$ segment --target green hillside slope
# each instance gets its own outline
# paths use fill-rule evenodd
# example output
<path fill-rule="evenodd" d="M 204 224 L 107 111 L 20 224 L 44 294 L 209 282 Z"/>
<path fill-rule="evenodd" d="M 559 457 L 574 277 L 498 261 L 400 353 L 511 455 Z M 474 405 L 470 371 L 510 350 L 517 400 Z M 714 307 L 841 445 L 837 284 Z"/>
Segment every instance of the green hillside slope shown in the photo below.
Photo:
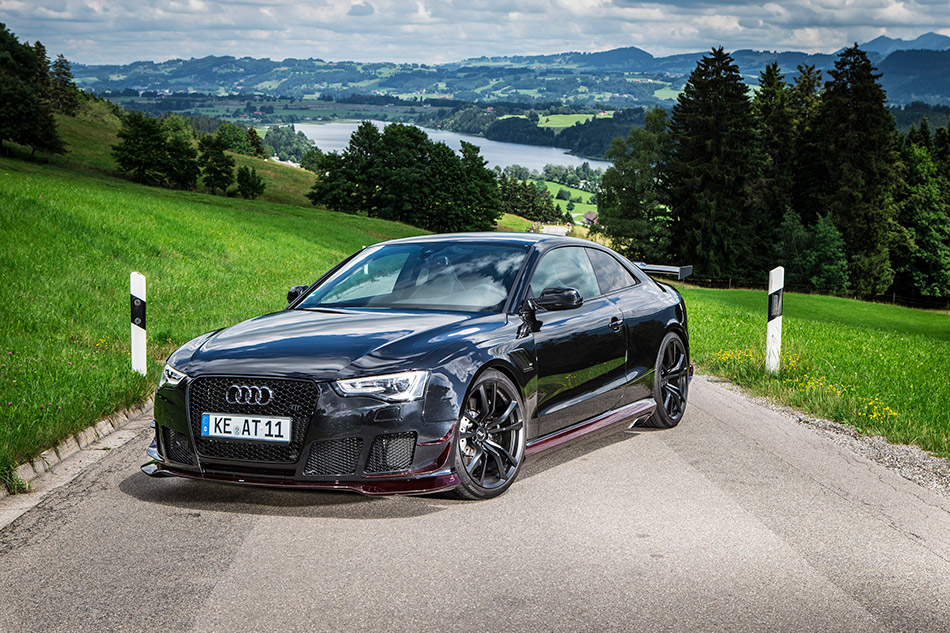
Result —
<path fill-rule="evenodd" d="M 95 153 L 96 137 L 77 142 L 77 136 L 66 133 L 75 152 L 46 166 L 0 157 L 0 267 L 4 272 L 0 297 L 0 475 L 104 415 L 146 398 L 169 351 L 203 332 L 284 307 L 287 288 L 309 282 L 347 254 L 376 241 L 421 233 L 418 229 L 400 224 L 319 210 L 141 186 L 119 179 L 68 170 L 56 165 L 83 164 L 83 169 L 94 170 L 94 162 L 79 152 Z M 141 378 L 129 370 L 129 273 L 142 272 L 148 279 L 149 379 Z"/>

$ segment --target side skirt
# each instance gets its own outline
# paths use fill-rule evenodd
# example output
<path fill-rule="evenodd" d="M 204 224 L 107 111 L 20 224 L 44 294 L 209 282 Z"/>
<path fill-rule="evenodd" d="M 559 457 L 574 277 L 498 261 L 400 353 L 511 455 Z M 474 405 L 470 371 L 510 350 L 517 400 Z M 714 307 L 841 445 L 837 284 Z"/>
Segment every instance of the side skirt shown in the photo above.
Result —
<path fill-rule="evenodd" d="M 585 421 L 528 442 L 525 451 L 525 456 L 530 456 L 566 443 L 593 432 L 597 431 L 626 420 L 630 420 L 631 427 L 652 415 L 658 405 L 653 398 L 647 398 L 614 410 L 610 411 Z"/>

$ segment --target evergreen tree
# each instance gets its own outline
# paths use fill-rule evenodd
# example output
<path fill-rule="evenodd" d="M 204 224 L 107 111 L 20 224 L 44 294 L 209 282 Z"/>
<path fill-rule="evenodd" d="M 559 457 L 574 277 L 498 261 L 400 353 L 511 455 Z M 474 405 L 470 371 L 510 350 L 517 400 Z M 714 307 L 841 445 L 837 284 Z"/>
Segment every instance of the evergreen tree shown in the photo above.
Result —
<path fill-rule="evenodd" d="M 818 217 L 811 234 L 811 244 L 806 261 L 807 269 L 810 273 L 809 282 L 817 289 L 838 294 L 848 292 L 850 285 L 848 263 L 845 253 L 845 243 L 829 214 Z"/>
<path fill-rule="evenodd" d="M 233 170 L 235 163 L 234 158 L 225 154 L 226 147 L 223 140 L 215 135 L 205 135 L 199 142 L 199 156 L 198 163 L 201 170 L 203 181 L 213 195 L 217 189 L 224 193 L 234 181 L 234 174 Z"/>
<path fill-rule="evenodd" d="M 74 83 L 70 64 L 63 55 L 58 55 L 51 68 L 51 98 L 54 111 L 60 114 L 74 116 L 78 106 L 78 90 Z"/>
<path fill-rule="evenodd" d="M 259 158 L 267 158 L 267 153 L 262 140 L 254 128 L 250 126 L 246 133 L 246 139 L 248 144 L 253 151 L 253 155 Z"/>
<path fill-rule="evenodd" d="M 770 243 L 776 239 L 775 230 L 792 207 L 794 180 L 795 151 L 797 136 L 791 104 L 792 96 L 777 63 L 772 62 L 760 74 L 760 88 L 753 100 L 753 109 L 755 116 L 755 130 L 763 168 L 759 199 L 761 207 L 755 239 L 764 243 Z M 760 262 L 761 269 L 769 268 L 769 262 L 764 259 Z"/>
<path fill-rule="evenodd" d="M 700 274 L 714 277 L 751 275 L 755 273 L 753 262 L 754 249 L 762 249 L 752 239 L 757 220 L 751 200 L 752 188 L 760 172 L 754 149 L 755 143 L 752 113 L 746 87 L 732 58 L 720 46 L 699 61 L 674 107 L 670 126 L 671 150 L 664 172 L 673 220 L 671 231 L 672 241 L 680 260 L 695 265 Z"/>
<path fill-rule="evenodd" d="M 112 155 L 121 171 L 131 174 L 134 182 L 159 185 L 164 183 L 168 152 L 165 133 L 159 120 L 150 118 L 140 111 L 132 111 L 127 114 L 118 135 L 119 142 L 112 147 Z"/>
<path fill-rule="evenodd" d="M 844 240 L 852 289 L 860 296 L 871 296 L 885 292 L 891 284 L 894 273 L 890 261 L 889 245 L 894 233 L 894 192 L 896 183 L 897 135 L 893 117 L 887 108 L 885 94 L 878 81 L 879 77 L 865 53 L 855 46 L 842 51 L 835 63 L 835 69 L 830 71 L 831 79 L 826 83 L 816 127 L 823 151 L 822 169 L 825 174 L 820 207 L 830 215 Z"/>
<path fill-rule="evenodd" d="M 822 141 L 815 128 L 821 102 L 822 74 L 811 65 L 798 65 L 798 74 L 790 93 L 790 105 L 795 133 L 794 164 L 792 168 L 793 183 L 792 192 L 792 207 L 801 217 L 805 224 L 813 225 L 821 212 L 820 199 L 825 183 L 823 170 L 824 150 Z"/>
<path fill-rule="evenodd" d="M 258 175 L 255 168 L 249 168 L 246 166 L 240 166 L 237 171 L 237 175 L 236 179 L 238 192 L 245 199 L 254 199 L 264 192 L 266 185 L 262 177 Z"/>
<path fill-rule="evenodd" d="M 899 204 L 898 223 L 907 233 L 907 239 L 898 241 L 894 248 L 893 258 L 896 272 L 893 290 L 898 293 L 919 296 L 943 297 L 950 295 L 950 203 L 950 191 L 945 174 L 940 174 L 925 144 L 912 143 L 904 152 L 901 200 Z M 925 143 L 924 136 L 918 135 L 919 142 Z"/>
<path fill-rule="evenodd" d="M 39 40 L 33 43 L 33 49 L 37 64 L 36 82 L 37 88 L 37 97 L 41 102 L 44 101 L 49 104 L 52 89 L 51 82 L 50 61 L 45 47 Z"/>
<path fill-rule="evenodd" d="M 598 226 L 596 230 L 605 233 L 614 248 L 635 261 L 665 261 L 669 254 L 669 216 L 658 181 L 658 166 L 667 142 L 667 112 L 658 108 L 647 113 L 644 128 L 632 128 L 626 139 L 618 138 L 614 140 L 605 157 L 614 163 L 603 175 L 598 199 Z"/>

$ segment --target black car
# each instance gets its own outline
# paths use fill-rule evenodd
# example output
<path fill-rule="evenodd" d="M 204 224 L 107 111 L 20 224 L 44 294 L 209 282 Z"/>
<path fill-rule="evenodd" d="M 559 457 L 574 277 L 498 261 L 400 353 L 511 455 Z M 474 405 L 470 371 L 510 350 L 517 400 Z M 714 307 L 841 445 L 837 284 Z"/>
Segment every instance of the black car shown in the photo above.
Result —
<path fill-rule="evenodd" d="M 419 493 L 453 489 L 465 499 L 498 496 L 512 484 L 527 456 L 616 423 L 668 428 L 683 418 L 691 372 L 686 307 L 677 290 L 656 282 L 643 271 L 685 273 L 685 269 L 637 266 L 602 245 L 570 238 L 529 234 L 478 233 L 415 237 L 376 244 L 350 256 L 311 285 L 291 288 L 286 309 L 195 338 L 171 354 L 155 397 L 155 437 L 144 472 L 156 476 L 172 475 L 249 484 L 352 489 L 366 494 Z"/>

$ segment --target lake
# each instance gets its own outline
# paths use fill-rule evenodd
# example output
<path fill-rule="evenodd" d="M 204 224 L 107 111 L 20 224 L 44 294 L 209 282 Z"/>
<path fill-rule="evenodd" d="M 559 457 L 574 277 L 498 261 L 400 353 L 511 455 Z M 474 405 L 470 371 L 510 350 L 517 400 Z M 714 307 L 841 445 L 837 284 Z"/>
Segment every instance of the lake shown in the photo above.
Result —
<path fill-rule="evenodd" d="M 476 136 L 426 128 L 422 128 L 434 142 L 443 142 L 454 150 L 459 152 L 463 140 L 478 146 L 482 157 L 487 161 L 489 169 L 496 166 L 504 167 L 516 164 L 541 172 L 546 164 L 579 166 L 586 161 L 593 168 L 606 169 L 613 164 L 607 161 L 587 159 L 567 154 L 564 149 L 493 141 Z M 347 147 L 351 135 L 360 123 L 356 121 L 343 121 L 323 124 L 295 123 L 295 129 L 314 141 L 317 147 L 324 152 L 341 151 Z M 384 127 L 388 122 L 372 121 L 378 127 Z"/>

